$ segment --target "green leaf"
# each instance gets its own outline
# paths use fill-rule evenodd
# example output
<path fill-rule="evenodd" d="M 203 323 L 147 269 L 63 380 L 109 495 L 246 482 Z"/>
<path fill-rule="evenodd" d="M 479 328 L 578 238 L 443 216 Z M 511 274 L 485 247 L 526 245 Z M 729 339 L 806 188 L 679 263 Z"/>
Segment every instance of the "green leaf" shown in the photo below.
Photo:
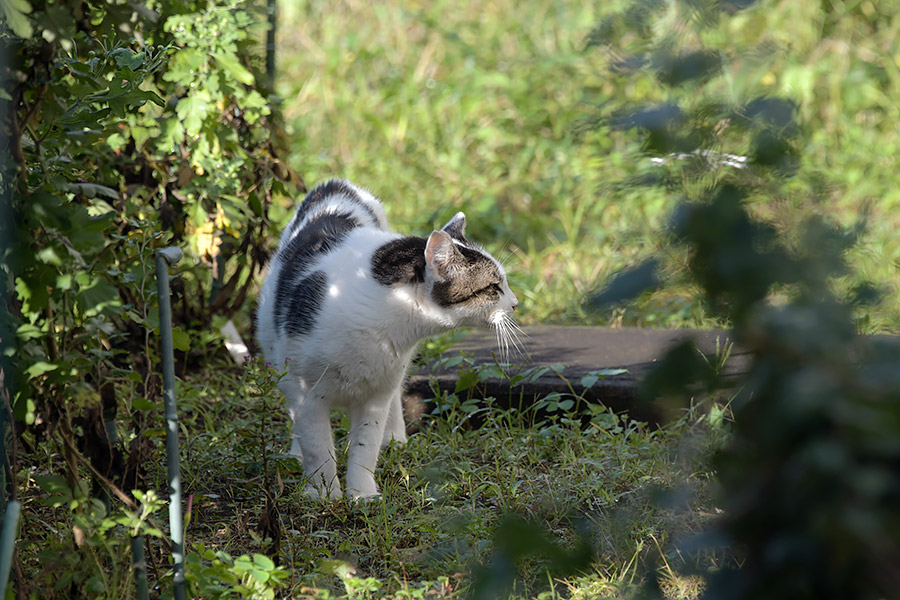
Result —
<path fill-rule="evenodd" d="M 2 9 L 3 16 L 9 28 L 18 36 L 22 38 L 31 38 L 33 34 L 33 29 L 27 16 L 32 10 L 30 4 L 25 0 L 0 0 L 0 9 Z"/>
<path fill-rule="evenodd" d="M 268 557 L 264 555 L 258 553 L 253 555 L 253 561 L 259 568 L 264 569 L 268 571 L 273 570 L 275 566 L 274 562 Z"/>
<path fill-rule="evenodd" d="M 586 389 L 588 389 L 594 385 L 598 380 L 607 378 L 608 377 L 623 374 L 629 371 L 626 369 L 603 369 L 599 370 L 591 371 L 581 378 L 580 383 Z"/>
<path fill-rule="evenodd" d="M 42 361 L 38 361 L 27 368 L 25 371 L 29 378 L 30 379 L 39 376 L 43 374 L 57 369 L 59 365 L 58 364 Z"/>
<path fill-rule="evenodd" d="M 21 340 L 28 340 L 40 338 L 44 336 L 44 332 L 38 327 L 32 324 L 25 323 L 27 324 L 20 325 L 17 330 L 17 337 Z"/>
<path fill-rule="evenodd" d="M 56 507 L 69 503 L 73 499 L 73 495 L 72 491 L 69 487 L 67 480 L 63 477 L 58 475 L 34 475 L 33 478 L 39 488 L 51 496 L 45 500 L 50 505 Z"/>
<path fill-rule="evenodd" d="M 98 277 L 91 280 L 89 284 L 81 289 L 76 295 L 75 301 L 76 305 L 82 313 L 87 316 L 92 316 L 100 314 L 110 307 L 121 304 L 121 300 L 117 290 L 113 285 L 104 279 Z"/>
<path fill-rule="evenodd" d="M 143 63 L 144 57 L 144 52 L 138 53 L 126 48 L 121 48 L 112 53 L 117 65 L 121 67 L 125 67 L 132 71 L 137 71 Z"/>
<path fill-rule="evenodd" d="M 174 327 L 172 331 L 173 341 L 173 349 L 185 352 L 190 349 L 190 336 L 185 331 L 178 327 Z"/>
<path fill-rule="evenodd" d="M 121 198 L 119 192 L 109 187 L 95 183 L 71 183 L 66 186 L 68 190 L 78 194 L 82 194 L 89 198 L 94 198 L 101 195 L 117 201 Z M 120 134 L 116 133 L 107 138 L 107 143 L 113 148 L 124 148 L 125 140 Z"/>
<path fill-rule="evenodd" d="M 253 85 L 255 81 L 253 74 L 242 65 L 239 62 L 236 56 L 232 54 L 222 53 L 215 53 L 213 56 L 219 66 L 233 78 L 246 85 Z"/>
<path fill-rule="evenodd" d="M 152 410 L 155 406 L 155 404 L 146 398 L 141 397 L 137 397 L 132 400 L 132 408 L 135 410 L 144 411 L 144 412 Z"/>
<path fill-rule="evenodd" d="M 185 130 L 188 135 L 193 136 L 198 135 L 207 111 L 207 98 L 203 95 L 199 93 L 180 99 L 176 107 L 176 112 L 178 116 L 184 124 Z"/>
<path fill-rule="evenodd" d="M 478 381 L 484 381 L 492 378 L 497 379 L 504 379 L 504 373 L 502 369 L 499 365 L 494 364 L 492 365 L 486 365 L 478 370 Z"/>
<path fill-rule="evenodd" d="M 249 572 L 253 567 L 252 563 L 250 559 L 247 555 L 242 555 L 235 559 L 234 560 L 234 568 L 242 570 L 244 572 Z"/>
<path fill-rule="evenodd" d="M 184 140 L 185 129 L 180 121 L 175 119 L 169 119 L 162 124 L 163 130 L 159 140 L 159 149 L 163 155 L 175 153 L 177 148 Z"/>
<path fill-rule="evenodd" d="M 107 145 L 114 151 L 123 149 L 127 142 L 124 136 L 120 133 L 114 133 L 107 138 Z"/>
<path fill-rule="evenodd" d="M 40 262 L 58 267 L 62 265 L 62 261 L 54 247 L 48 246 L 37 252 L 37 258 Z"/>
<path fill-rule="evenodd" d="M 590 374 L 582 377 L 580 381 L 583 388 L 588 389 L 592 387 L 600 378 L 596 375 Z"/>
<path fill-rule="evenodd" d="M 602 378 L 624 374 L 629 373 L 628 369 L 620 368 L 611 368 L 607 369 L 603 369 L 592 371 L 591 374 L 596 375 Z"/>
<path fill-rule="evenodd" d="M 70 222 L 66 232 L 67 238 L 78 252 L 85 253 L 92 253 L 100 250 L 108 243 L 103 231 L 111 224 L 115 217 L 115 213 L 109 213 L 93 216 L 86 207 L 75 204 L 69 204 L 67 208 L 70 214 Z M 95 192 L 106 186 L 97 186 L 91 190 Z M 115 195 L 118 200 L 118 194 Z"/>
<path fill-rule="evenodd" d="M 467 390 L 473 387 L 478 380 L 478 374 L 473 371 L 466 371 L 468 372 L 461 373 L 456 383 L 454 393 L 458 393 L 461 391 Z"/>

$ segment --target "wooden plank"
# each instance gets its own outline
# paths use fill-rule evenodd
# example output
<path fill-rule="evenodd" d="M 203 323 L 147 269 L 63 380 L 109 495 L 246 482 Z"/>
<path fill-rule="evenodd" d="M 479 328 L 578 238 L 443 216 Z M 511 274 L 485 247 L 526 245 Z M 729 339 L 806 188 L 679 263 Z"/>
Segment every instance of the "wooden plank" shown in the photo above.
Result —
<path fill-rule="evenodd" d="M 524 354 L 510 358 L 511 365 L 505 369 L 507 377 L 491 377 L 478 383 L 473 397 L 493 397 L 502 406 L 529 405 L 539 398 L 554 392 L 564 394 L 574 392 L 592 403 L 601 403 L 617 412 L 627 412 L 635 419 L 656 423 L 664 419 L 660 406 L 639 402 L 638 389 L 641 379 L 672 346 L 689 339 L 712 361 L 730 351 L 722 372 L 727 378 L 745 373 L 748 363 L 747 355 L 731 347 L 729 332 L 722 330 L 680 330 L 555 326 L 524 326 Z M 415 371 L 408 380 L 406 401 L 408 418 L 414 419 L 434 406 L 428 403 L 434 396 L 433 388 L 453 392 L 461 374 L 459 368 L 440 368 L 432 365 Z M 490 365 L 501 363 L 495 335 L 486 331 L 471 331 L 443 356 L 455 356 L 461 353 L 470 356 L 474 365 Z M 560 372 L 548 371 L 536 379 L 511 387 L 509 381 L 522 371 L 562 364 Z M 587 389 L 581 384 L 582 377 L 596 371 L 622 369 L 626 372 L 601 379 Z"/>

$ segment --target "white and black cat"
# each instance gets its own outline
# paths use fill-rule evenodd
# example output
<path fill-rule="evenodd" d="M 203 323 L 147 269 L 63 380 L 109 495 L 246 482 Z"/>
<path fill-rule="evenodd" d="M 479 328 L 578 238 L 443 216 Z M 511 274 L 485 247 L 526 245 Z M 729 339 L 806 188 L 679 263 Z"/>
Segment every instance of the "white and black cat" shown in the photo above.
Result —
<path fill-rule="evenodd" d="M 400 390 L 418 342 L 426 337 L 461 326 L 494 327 L 503 346 L 507 344 L 515 326 L 510 318 L 518 303 L 508 284 L 503 266 L 488 253 L 465 238 L 465 214 L 458 212 L 441 231 L 434 231 L 427 239 L 390 233 L 383 207 L 374 196 L 344 180 L 332 180 L 310 191 L 282 235 L 260 295 L 257 316 L 257 336 L 267 361 L 278 367 L 287 364 L 287 374 L 280 384 L 292 422 L 292 453 L 302 460 L 310 493 L 332 498 L 342 496 L 337 476 L 330 412 L 333 407 L 348 411 L 350 422 L 346 493 L 355 499 L 379 494 L 373 475 L 381 447 L 392 441 L 406 442 Z"/>

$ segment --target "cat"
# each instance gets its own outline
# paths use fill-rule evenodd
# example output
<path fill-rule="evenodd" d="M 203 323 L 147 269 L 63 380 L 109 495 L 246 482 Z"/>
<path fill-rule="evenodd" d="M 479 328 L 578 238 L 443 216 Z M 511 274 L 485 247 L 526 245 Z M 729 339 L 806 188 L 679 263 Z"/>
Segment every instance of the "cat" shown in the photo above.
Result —
<path fill-rule="evenodd" d="M 440 231 L 433 231 L 426 239 L 390 232 L 383 206 L 372 194 L 344 180 L 335 179 L 315 187 L 307 195 L 283 232 L 260 293 L 257 314 L 257 338 L 267 362 L 278 368 L 287 367 L 280 385 L 292 423 L 292 454 L 301 460 L 307 480 L 306 492 L 322 499 L 342 497 L 330 424 L 330 410 L 337 407 L 348 412 L 350 423 L 346 494 L 355 500 L 380 494 L 373 475 L 381 448 L 392 441 L 407 442 L 400 393 L 419 340 L 462 326 L 494 327 L 502 347 L 515 342 L 516 326 L 511 316 L 519 302 L 509 286 L 504 268 L 494 257 L 465 237 L 466 215 L 459 211 Z"/>

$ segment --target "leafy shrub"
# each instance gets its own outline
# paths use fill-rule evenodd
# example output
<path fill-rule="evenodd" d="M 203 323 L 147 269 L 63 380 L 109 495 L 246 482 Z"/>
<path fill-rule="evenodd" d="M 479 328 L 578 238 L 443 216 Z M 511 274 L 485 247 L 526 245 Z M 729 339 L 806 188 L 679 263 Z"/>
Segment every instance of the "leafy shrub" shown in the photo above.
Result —
<path fill-rule="evenodd" d="M 175 285 L 176 349 L 189 350 L 188 330 L 209 326 L 214 315 L 230 316 L 244 303 L 254 275 L 268 256 L 269 210 L 275 194 L 292 193 L 291 174 L 278 158 L 272 135 L 276 127 L 266 88 L 257 85 L 257 61 L 251 53 L 254 15 L 246 5 L 233 0 L 201 9 L 178 3 L 156 6 L 160 12 L 140 11 L 135 25 L 113 10 L 73 1 L 65 5 L 36 3 L 28 18 L 35 33 L 26 39 L 24 26 L 2 36 L 13 67 L 4 83 L 8 153 L 2 179 L 5 201 L 15 217 L 1 224 L 6 240 L 15 240 L 4 255 L 3 276 L 16 329 L 16 339 L 4 336 L 5 356 L 15 355 L 15 371 L 24 374 L 14 400 L 15 416 L 33 424 L 42 401 L 72 397 L 103 382 L 130 379 L 145 386 L 149 381 L 150 336 L 158 328 L 151 257 L 156 249 L 171 244 L 187 245 L 188 265 Z M 123 29 L 134 36 L 123 40 Z"/>
<path fill-rule="evenodd" d="M 176 349 L 185 362 L 215 350 L 210 325 L 235 314 L 244 304 L 256 274 L 266 259 L 273 236 L 269 214 L 281 196 L 292 195 L 302 183 L 280 160 L 278 112 L 261 71 L 257 23 L 263 22 L 252 3 L 230 0 L 207 2 L 162 1 L 133 7 L 125 4 L 35 0 L 3 3 L 4 19 L 0 21 L 0 51 L 7 60 L 0 97 L 4 133 L 0 177 L 0 291 L 4 292 L 0 306 L 0 359 L 19 431 L 27 444 L 47 443 L 57 451 L 47 455 L 46 470 L 64 474 L 71 488 L 80 488 L 86 469 L 128 492 L 141 488 L 145 462 L 154 445 L 146 435 L 159 388 L 154 366 L 159 326 L 153 256 L 156 250 L 177 243 L 188 256 L 172 285 Z M 128 409 L 132 427 L 121 444 L 111 432 L 122 408 Z"/>
<path fill-rule="evenodd" d="M 195 551 L 186 555 L 186 580 L 191 586 L 194 597 L 215 599 L 235 597 L 253 600 L 272 600 L 275 596 L 275 589 L 283 586 L 288 574 L 286 569 L 275 565 L 271 559 L 261 554 L 244 555 L 234 558 L 225 552 L 208 549 L 203 543 L 198 543 Z"/>
<path fill-rule="evenodd" d="M 135 502 L 133 506 L 112 510 L 99 500 L 90 496 L 88 487 L 81 481 L 72 489 L 64 477 L 52 475 L 36 475 L 34 479 L 43 496 L 38 501 L 61 518 L 71 520 L 71 529 L 58 529 L 40 522 L 25 525 L 27 532 L 33 534 L 18 543 L 26 568 L 36 573 L 30 584 L 42 590 L 50 590 L 61 597 L 119 598 L 128 597 L 133 586 L 131 557 L 127 539 L 142 536 L 163 537 L 163 533 L 153 521 L 164 504 L 153 492 L 134 491 Z M 72 552 L 73 539 L 78 551 Z"/>
<path fill-rule="evenodd" d="M 708 311 L 732 326 L 735 342 L 751 355 L 749 370 L 732 401 L 734 435 L 716 461 L 724 516 L 701 547 L 724 543 L 739 558 L 740 568 L 724 567 L 708 576 L 704 598 L 880 598 L 893 596 L 900 585 L 900 515 L 896 508 L 900 492 L 900 415 L 896 368 L 900 350 L 896 340 L 858 336 L 855 316 L 878 299 L 878 289 L 859 277 L 848 286 L 847 254 L 864 230 L 864 223 L 844 229 L 811 211 L 823 175 L 803 171 L 801 148 L 816 135 L 800 118 L 802 111 L 790 100 L 769 95 L 728 100 L 719 92 L 725 62 L 731 70 L 741 63 L 732 46 L 713 36 L 705 39 L 709 24 L 727 16 L 716 11 L 738 12 L 749 3 L 716 5 L 636 3 L 598 28 L 592 40 L 613 55 L 618 43 L 642 50 L 616 58 L 620 79 L 661 86 L 668 101 L 609 111 L 607 125 L 637 132 L 655 165 L 642 183 L 678 190 L 684 198 L 672 219 L 671 234 L 683 253 L 683 264 L 701 293 Z M 650 398 L 679 389 L 689 396 L 695 380 L 716 381 L 697 353 L 680 348 L 670 353 L 648 380 Z M 661 284 L 656 260 L 625 273 L 594 299 L 601 305 Z M 668 17 L 689 33 L 690 44 L 666 37 L 656 39 L 657 23 Z M 781 223 L 760 208 L 759 199 L 790 202 Z M 703 46 L 708 38 L 720 43 L 714 51 Z"/>

